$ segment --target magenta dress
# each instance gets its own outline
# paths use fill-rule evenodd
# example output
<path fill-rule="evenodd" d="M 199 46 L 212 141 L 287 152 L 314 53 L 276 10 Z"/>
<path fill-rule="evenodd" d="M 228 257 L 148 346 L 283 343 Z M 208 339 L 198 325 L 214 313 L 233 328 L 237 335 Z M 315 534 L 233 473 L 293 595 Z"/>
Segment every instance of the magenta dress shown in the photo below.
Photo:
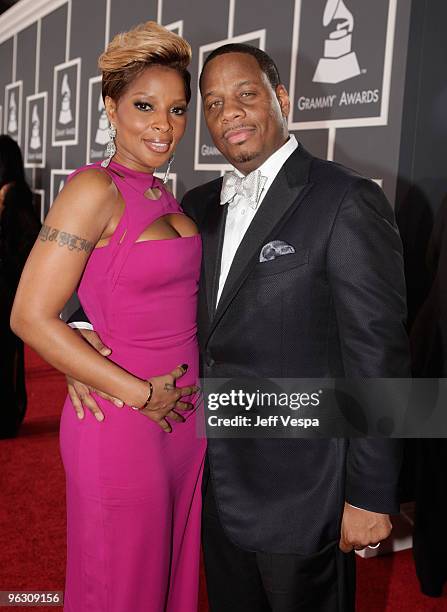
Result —
<path fill-rule="evenodd" d="M 196 435 L 196 413 L 189 412 L 185 423 L 172 422 L 172 433 L 166 433 L 150 419 L 127 406 L 120 409 L 95 395 L 105 416 L 101 423 L 87 410 L 84 420 L 78 420 L 69 397 L 65 401 L 60 426 L 60 447 L 66 474 L 67 516 L 67 564 L 64 611 L 71 612 L 197 612 L 200 546 L 201 482 L 206 441 Z M 180 379 L 183 385 L 196 383 L 198 376 L 198 349 L 196 337 L 196 305 L 201 258 L 200 236 L 135 242 L 152 221 L 166 214 L 183 214 L 178 203 L 155 178 L 148 174 L 132 170 L 113 161 L 106 170 L 124 197 L 125 211 L 108 245 L 92 252 L 79 286 L 78 296 L 92 324 L 112 353 L 110 359 L 137 376 L 147 378 L 168 373 L 183 362 L 189 365 L 188 373 Z M 162 193 L 160 200 L 150 200 L 143 195 L 150 186 L 158 187 Z M 79 168 L 76 173 L 99 164 Z"/>

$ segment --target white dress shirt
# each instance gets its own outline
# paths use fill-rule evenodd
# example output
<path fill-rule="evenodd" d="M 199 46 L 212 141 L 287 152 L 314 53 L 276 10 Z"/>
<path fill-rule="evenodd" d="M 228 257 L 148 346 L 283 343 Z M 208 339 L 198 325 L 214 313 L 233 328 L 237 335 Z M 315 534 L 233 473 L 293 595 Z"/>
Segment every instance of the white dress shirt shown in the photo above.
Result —
<path fill-rule="evenodd" d="M 257 207 L 253 208 L 243 201 L 243 196 L 238 195 L 234 196 L 234 206 L 229 207 L 227 214 L 222 252 L 218 292 L 216 306 L 218 303 L 236 252 L 261 203 L 281 168 L 289 157 L 298 148 L 298 143 L 294 135 L 291 135 L 285 144 L 272 154 L 258 169 L 264 178 L 264 183 L 262 191 L 259 198 Z M 244 177 L 242 173 L 235 169 L 234 171 L 238 176 Z"/>

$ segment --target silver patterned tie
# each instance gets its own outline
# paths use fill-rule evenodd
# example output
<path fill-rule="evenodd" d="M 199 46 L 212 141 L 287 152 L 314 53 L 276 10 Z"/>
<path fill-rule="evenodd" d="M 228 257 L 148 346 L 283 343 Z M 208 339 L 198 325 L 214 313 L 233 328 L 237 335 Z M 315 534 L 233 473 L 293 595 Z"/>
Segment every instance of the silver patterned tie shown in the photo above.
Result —
<path fill-rule="evenodd" d="M 228 203 L 230 208 L 235 207 L 239 199 L 234 197 L 239 194 L 253 209 L 257 208 L 260 195 L 263 187 L 267 179 L 261 175 L 261 171 L 257 170 L 245 176 L 241 177 L 233 171 L 226 172 L 223 178 L 220 200 L 221 205 Z"/>

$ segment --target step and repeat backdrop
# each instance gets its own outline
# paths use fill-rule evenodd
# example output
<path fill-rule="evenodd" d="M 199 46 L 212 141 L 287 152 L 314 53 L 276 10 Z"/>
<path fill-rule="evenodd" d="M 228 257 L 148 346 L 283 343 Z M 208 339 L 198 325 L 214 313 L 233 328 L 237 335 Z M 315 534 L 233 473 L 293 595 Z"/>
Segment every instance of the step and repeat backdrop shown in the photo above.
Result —
<path fill-rule="evenodd" d="M 0 131 L 11 135 L 21 146 L 29 180 L 36 195 L 36 203 L 42 219 L 73 168 L 104 158 L 107 139 L 107 120 L 101 95 L 101 78 L 98 73 L 97 58 L 114 35 L 146 20 L 155 20 L 186 38 L 193 48 L 192 72 L 193 92 L 197 91 L 198 75 L 208 52 L 227 42 L 246 42 L 266 50 L 277 62 L 283 82 L 289 90 L 292 104 L 288 127 L 300 141 L 316 155 L 346 164 L 380 183 L 390 200 L 394 204 L 398 168 L 411 0 L 282 0 L 273 4 L 270 0 L 132 0 L 22 0 L 0 18 Z M 219 176 L 228 166 L 213 144 L 204 125 L 200 100 L 197 92 L 191 100 L 187 133 L 179 147 L 170 177 L 171 187 L 179 199 L 190 188 Z"/>

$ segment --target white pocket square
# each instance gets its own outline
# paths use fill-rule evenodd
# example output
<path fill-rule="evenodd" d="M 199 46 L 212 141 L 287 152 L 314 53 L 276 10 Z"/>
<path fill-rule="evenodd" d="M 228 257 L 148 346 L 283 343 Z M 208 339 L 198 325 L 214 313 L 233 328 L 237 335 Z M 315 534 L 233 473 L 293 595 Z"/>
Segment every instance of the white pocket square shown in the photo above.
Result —
<path fill-rule="evenodd" d="M 293 246 L 283 241 L 276 240 L 268 243 L 262 247 L 259 258 L 259 262 L 263 262 L 270 261 L 284 255 L 292 254 L 296 252 Z"/>

